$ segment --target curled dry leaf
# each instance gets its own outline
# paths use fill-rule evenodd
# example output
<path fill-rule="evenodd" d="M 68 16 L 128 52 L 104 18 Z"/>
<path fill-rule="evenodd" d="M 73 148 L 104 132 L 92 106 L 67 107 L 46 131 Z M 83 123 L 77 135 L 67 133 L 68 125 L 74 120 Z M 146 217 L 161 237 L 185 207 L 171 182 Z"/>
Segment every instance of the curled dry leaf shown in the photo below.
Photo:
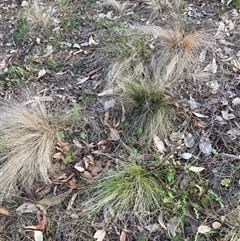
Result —
<path fill-rule="evenodd" d="M 203 225 L 202 225 L 198 227 L 198 233 L 204 234 L 208 233 L 212 230 L 211 227 Z"/>
<path fill-rule="evenodd" d="M 110 141 L 106 140 L 102 140 L 97 143 L 98 147 L 100 145 L 105 145 Z"/>
<path fill-rule="evenodd" d="M 38 223 L 36 226 L 26 226 L 23 228 L 27 229 L 30 229 L 44 231 L 46 223 L 47 223 L 46 211 L 44 209 L 41 213 L 41 211 L 37 211 L 37 215 Z"/>
<path fill-rule="evenodd" d="M 106 231 L 103 229 L 99 230 L 97 230 L 94 235 L 94 239 L 98 239 L 95 241 L 103 241 L 106 234 Z"/>

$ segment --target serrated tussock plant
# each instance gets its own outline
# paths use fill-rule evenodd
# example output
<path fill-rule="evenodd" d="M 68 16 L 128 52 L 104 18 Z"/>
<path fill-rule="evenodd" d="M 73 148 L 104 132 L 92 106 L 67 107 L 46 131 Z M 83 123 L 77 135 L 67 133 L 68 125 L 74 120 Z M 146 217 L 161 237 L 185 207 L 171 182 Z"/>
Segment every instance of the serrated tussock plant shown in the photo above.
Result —
<path fill-rule="evenodd" d="M 2 109 L 0 120 L 1 127 L 0 134 L 4 146 L 1 151 L 0 164 L 0 188 L 3 193 L 18 193 L 22 190 L 29 192 L 36 186 L 32 185 L 37 181 L 38 182 L 49 183 L 49 171 L 51 170 L 52 166 L 51 158 L 56 144 L 59 140 L 58 133 L 58 129 L 56 125 L 51 123 L 50 118 L 44 105 L 45 104 L 39 103 L 33 106 L 23 105 L 19 103 L 6 104 Z"/>
<path fill-rule="evenodd" d="M 129 129 L 130 132 L 134 131 L 137 127 L 141 129 L 143 135 L 148 136 L 150 143 L 152 140 L 154 135 L 159 135 L 165 138 L 172 126 L 174 118 L 174 106 L 171 100 L 166 95 L 164 92 L 164 88 L 157 82 L 150 79 L 144 79 L 136 81 L 127 80 L 123 82 L 123 92 L 122 96 L 123 102 L 126 107 L 126 112 L 127 120 L 132 123 Z"/>
<path fill-rule="evenodd" d="M 45 29 L 52 25 L 53 23 L 53 16 L 54 12 L 53 9 L 52 9 L 48 7 L 48 8 L 41 6 L 38 0 L 34 0 L 33 2 L 28 8 L 24 9 L 23 14 L 23 15 L 27 20 L 29 24 L 29 27 L 33 29 L 34 30 L 40 30 Z"/>
<path fill-rule="evenodd" d="M 167 29 L 157 26 L 140 26 L 136 27 L 136 29 L 145 33 L 149 34 L 153 34 L 159 41 L 156 45 L 156 53 L 153 59 L 152 63 L 152 67 L 154 70 L 155 76 L 157 76 L 166 84 L 170 84 L 182 77 L 184 72 L 188 73 L 192 73 L 193 69 L 196 68 L 199 62 L 199 57 L 202 50 L 208 50 L 213 49 L 214 45 L 213 37 L 209 34 L 202 31 L 197 31 L 192 33 L 188 33 L 180 28 L 181 27 L 177 25 L 174 29 Z"/>
<path fill-rule="evenodd" d="M 94 181 L 89 189 L 90 191 L 91 203 L 87 203 L 90 209 L 90 213 L 95 213 L 99 212 L 102 208 L 107 207 L 113 211 L 113 214 L 108 213 L 107 218 L 108 220 L 121 218 L 122 215 L 134 215 L 135 218 L 139 219 L 143 218 L 148 215 L 152 212 L 161 207 L 163 196 L 167 195 L 164 190 L 163 190 L 156 179 L 147 170 L 144 166 L 133 161 L 134 162 L 121 164 L 120 171 L 110 171 L 105 178 L 97 179 Z"/>

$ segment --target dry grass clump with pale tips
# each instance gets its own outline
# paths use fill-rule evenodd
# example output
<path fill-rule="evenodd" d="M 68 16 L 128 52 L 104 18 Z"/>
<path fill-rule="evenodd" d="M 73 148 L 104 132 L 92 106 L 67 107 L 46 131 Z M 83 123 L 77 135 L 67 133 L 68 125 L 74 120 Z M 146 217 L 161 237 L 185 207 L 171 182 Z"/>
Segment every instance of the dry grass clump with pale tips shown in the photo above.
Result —
<path fill-rule="evenodd" d="M 24 106 L 18 103 L 14 103 L 4 107 L 0 118 L 1 124 L 0 137 L 1 135 L 1 146 L 2 150 L 0 162 L 0 186 L 1 194 L 12 193 L 17 193 L 22 190 L 29 192 L 34 188 L 36 188 L 35 183 L 40 182 L 49 183 L 49 172 L 52 166 L 51 157 L 58 139 L 58 129 L 55 125 L 51 124 L 48 114 L 44 105 L 39 103 L 35 106 Z"/>
<path fill-rule="evenodd" d="M 41 6 L 38 0 L 33 0 L 33 2 L 30 6 L 23 10 L 23 16 L 27 19 L 30 26 L 33 30 L 45 29 L 52 25 L 53 21 L 52 16 L 53 18 L 54 10 L 49 7 L 45 7 Z"/>
<path fill-rule="evenodd" d="M 173 29 L 165 29 L 161 27 L 157 26 L 140 26 L 135 28 L 136 29 L 147 34 L 151 34 L 161 42 L 156 45 L 156 53 L 153 59 L 152 64 L 153 69 L 156 76 L 167 84 L 170 84 L 182 77 L 184 72 L 191 73 L 196 67 L 199 62 L 199 57 L 202 50 L 210 50 L 214 47 L 214 43 L 213 39 L 211 35 L 202 31 L 198 31 L 191 33 L 187 33 L 179 28 L 181 26 L 177 26 Z"/>
<path fill-rule="evenodd" d="M 127 3 L 128 2 L 121 3 L 120 1 L 112 0 L 103 0 L 103 1 L 105 5 L 113 7 L 113 8 L 116 12 L 117 13 L 120 15 L 122 15 L 126 7 Z"/>

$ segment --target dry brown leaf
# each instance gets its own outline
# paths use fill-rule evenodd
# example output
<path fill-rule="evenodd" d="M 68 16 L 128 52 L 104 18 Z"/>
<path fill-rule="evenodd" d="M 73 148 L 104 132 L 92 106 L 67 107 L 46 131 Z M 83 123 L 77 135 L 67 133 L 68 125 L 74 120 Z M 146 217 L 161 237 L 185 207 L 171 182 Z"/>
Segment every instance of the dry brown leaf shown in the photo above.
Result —
<path fill-rule="evenodd" d="M 110 140 L 115 141 L 121 140 L 120 139 L 119 131 L 115 130 L 117 129 L 112 129 L 111 127 L 110 132 Z"/>
<path fill-rule="evenodd" d="M 97 230 L 94 235 L 94 239 L 98 239 L 95 241 L 103 241 L 106 234 L 106 231 L 103 229 L 99 230 Z"/>
<path fill-rule="evenodd" d="M 98 142 L 97 145 L 104 145 L 108 143 L 110 141 L 106 140 L 102 140 Z"/>
<path fill-rule="evenodd" d="M 0 208 L 0 214 L 5 215 L 9 215 L 9 213 L 6 209 L 2 208 Z"/>
<path fill-rule="evenodd" d="M 38 204 L 45 206 L 54 206 L 60 204 L 65 198 L 69 196 L 69 195 L 72 191 L 72 189 L 69 189 L 69 190 L 59 195 L 47 198 L 45 198 L 39 201 Z"/>
<path fill-rule="evenodd" d="M 103 68 L 101 67 L 98 68 L 93 70 L 87 73 L 86 76 L 88 76 L 88 77 L 94 74 Z"/>
<path fill-rule="evenodd" d="M 53 157 L 53 158 L 65 161 L 65 159 L 62 153 L 60 152 L 58 152 L 54 154 Z"/>
<path fill-rule="evenodd" d="M 27 229 L 30 229 L 44 231 L 47 221 L 46 215 L 46 211 L 44 209 L 41 213 L 41 211 L 37 211 L 37 218 L 39 223 L 37 224 L 39 225 L 33 226 L 26 226 L 23 228 Z"/>
<path fill-rule="evenodd" d="M 88 179 L 92 179 L 93 178 L 90 172 L 86 171 L 82 172 L 81 171 L 80 175 L 85 178 Z"/>
<path fill-rule="evenodd" d="M 100 173 L 102 169 L 102 168 L 98 166 L 95 166 L 91 167 L 91 174 L 94 176 L 98 175 L 98 173 Z"/>

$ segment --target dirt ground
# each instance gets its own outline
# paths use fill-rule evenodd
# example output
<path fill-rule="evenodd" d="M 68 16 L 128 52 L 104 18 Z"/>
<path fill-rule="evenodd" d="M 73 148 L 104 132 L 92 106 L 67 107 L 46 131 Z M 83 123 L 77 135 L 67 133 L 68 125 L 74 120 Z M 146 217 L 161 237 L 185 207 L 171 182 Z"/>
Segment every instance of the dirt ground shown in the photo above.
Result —
<path fill-rule="evenodd" d="M 10 0 L 0 0 L 0 105 L 14 101 L 25 103 L 38 100 L 46 103 L 47 110 L 59 120 L 70 114 L 73 121 L 67 124 L 65 129 L 60 129 L 59 134 L 65 146 L 59 147 L 64 157 L 53 159 L 54 165 L 58 165 L 58 171 L 51 175 L 52 184 L 46 185 L 37 182 L 33 192 L 8 196 L 0 191 L 3 200 L 0 206 L 0 241 L 15 240 L 42 240 L 34 237 L 34 232 L 23 227 L 37 224 L 36 208 L 28 212 L 16 210 L 23 203 L 41 204 L 41 221 L 46 218 L 46 223 L 40 228 L 34 228 L 43 232 L 43 240 L 72 241 L 99 240 L 173 241 L 182 240 L 196 240 L 235 241 L 240 240 L 240 168 L 239 164 L 240 156 L 240 12 L 236 1 L 204 0 L 184 1 L 177 7 L 168 5 L 166 1 L 162 1 L 162 5 L 153 5 L 154 1 L 126 1 L 126 5 L 121 1 L 122 7 L 100 1 L 84 0 L 39 0 L 38 6 L 43 12 L 33 13 L 32 1 Z M 126 213 L 116 220 L 107 219 L 108 206 L 93 215 L 82 215 L 87 212 L 82 204 L 91 199 L 86 189 L 93 179 L 105 174 L 108 170 L 117 170 L 119 163 L 132 153 L 138 153 L 139 157 L 148 160 L 159 152 L 152 140 L 150 144 L 136 131 L 130 133 L 124 130 L 124 108 L 109 83 L 108 74 L 112 64 L 124 58 L 124 51 L 133 48 L 132 44 L 123 33 L 134 30 L 135 25 L 155 25 L 169 29 L 173 29 L 177 23 L 188 32 L 202 31 L 212 36 L 214 47 L 201 55 L 198 68 L 207 75 L 198 75 L 197 68 L 166 88 L 166 94 L 173 99 L 177 115 L 174 125 L 164 141 L 167 151 L 162 157 L 174 166 L 174 182 L 182 192 L 193 186 L 195 190 L 179 205 L 185 205 L 184 211 L 174 213 L 170 206 L 157 210 L 142 221 Z M 157 41 L 152 34 L 139 39 L 141 45 L 153 54 L 157 51 Z M 89 170 L 83 174 L 73 167 L 87 158 L 91 166 L 91 157 L 97 174 Z M 71 185 L 75 185 L 72 191 L 68 191 Z"/>

